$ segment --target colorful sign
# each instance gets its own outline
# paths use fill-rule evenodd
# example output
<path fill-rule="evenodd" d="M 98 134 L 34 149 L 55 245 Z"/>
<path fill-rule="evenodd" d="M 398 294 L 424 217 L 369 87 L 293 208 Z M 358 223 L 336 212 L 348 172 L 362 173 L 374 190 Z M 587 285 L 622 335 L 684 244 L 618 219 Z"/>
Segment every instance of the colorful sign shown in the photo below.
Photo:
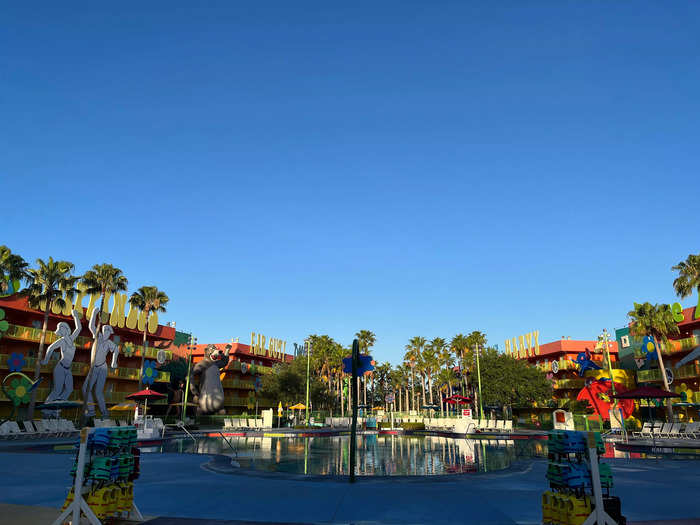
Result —
<path fill-rule="evenodd" d="M 539 341 L 539 330 L 537 330 L 505 341 L 505 353 L 517 358 L 523 358 L 535 356 L 540 354 Z"/>
<path fill-rule="evenodd" d="M 267 339 L 266 336 L 252 332 L 251 335 L 251 352 L 255 355 L 267 356 L 274 359 L 283 360 L 286 352 L 286 341 L 274 338 Z"/>

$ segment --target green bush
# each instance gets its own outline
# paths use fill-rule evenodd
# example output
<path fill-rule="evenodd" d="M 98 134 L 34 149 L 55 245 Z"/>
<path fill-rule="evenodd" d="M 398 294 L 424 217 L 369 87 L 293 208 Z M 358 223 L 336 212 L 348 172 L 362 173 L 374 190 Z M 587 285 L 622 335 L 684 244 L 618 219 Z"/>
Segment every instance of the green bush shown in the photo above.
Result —
<path fill-rule="evenodd" d="M 425 426 L 424 423 L 420 422 L 403 422 L 400 427 L 404 430 L 425 430 Z"/>

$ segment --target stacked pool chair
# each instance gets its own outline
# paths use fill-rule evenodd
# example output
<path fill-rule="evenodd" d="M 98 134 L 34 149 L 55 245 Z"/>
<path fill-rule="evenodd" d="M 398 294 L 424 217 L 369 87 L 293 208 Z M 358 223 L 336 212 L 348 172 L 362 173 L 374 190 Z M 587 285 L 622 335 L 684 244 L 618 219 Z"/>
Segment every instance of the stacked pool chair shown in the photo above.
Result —
<path fill-rule="evenodd" d="M 133 483 L 140 475 L 140 452 L 137 446 L 137 429 L 133 427 L 110 427 L 94 429 L 88 438 L 87 446 L 89 458 L 85 463 L 83 479 L 83 494 L 86 501 L 99 520 L 103 521 L 110 518 L 123 518 L 131 511 L 133 502 Z M 62 509 L 66 509 L 74 499 L 73 487 L 71 487 Z M 77 467 L 77 455 L 70 473 L 74 483 Z"/>
<path fill-rule="evenodd" d="M 543 525 L 582 525 L 593 511 L 595 507 L 586 432 L 566 431 L 557 430 L 549 433 L 548 450 L 549 461 L 546 476 L 551 489 L 542 494 Z M 610 492 L 613 486 L 612 473 L 609 464 L 599 463 L 599 474 L 605 511 L 620 525 L 624 525 L 626 521 L 622 515 L 619 498 L 611 497 Z M 605 448 L 600 433 L 595 433 L 595 447 L 598 455 L 604 454 Z"/>

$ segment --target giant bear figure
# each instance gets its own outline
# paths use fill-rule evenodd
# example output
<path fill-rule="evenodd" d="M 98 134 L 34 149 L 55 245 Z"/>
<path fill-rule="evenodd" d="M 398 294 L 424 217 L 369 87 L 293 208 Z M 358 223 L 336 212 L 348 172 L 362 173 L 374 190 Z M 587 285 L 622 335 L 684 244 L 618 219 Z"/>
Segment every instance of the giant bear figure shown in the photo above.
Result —
<path fill-rule="evenodd" d="M 221 370 L 229 363 L 229 351 L 233 345 L 227 344 L 225 350 L 218 349 L 215 345 L 211 344 L 206 347 L 204 354 L 204 359 L 196 364 L 191 374 L 190 385 L 190 390 L 194 397 L 194 401 L 198 406 L 198 414 L 211 414 L 219 412 L 223 412 L 224 396 L 224 392 L 220 377 Z"/>

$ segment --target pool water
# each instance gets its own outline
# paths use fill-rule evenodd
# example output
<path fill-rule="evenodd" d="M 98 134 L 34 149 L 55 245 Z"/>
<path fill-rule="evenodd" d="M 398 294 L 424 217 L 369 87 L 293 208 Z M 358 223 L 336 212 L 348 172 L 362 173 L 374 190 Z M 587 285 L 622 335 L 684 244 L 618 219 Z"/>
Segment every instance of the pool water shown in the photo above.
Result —
<path fill-rule="evenodd" d="M 357 476 L 416 476 L 487 472 L 508 469 L 515 461 L 537 457 L 546 457 L 547 450 L 546 441 L 534 439 L 484 440 L 459 439 L 430 436 L 357 435 Z M 317 437 L 247 437 L 203 438 L 194 443 L 190 438 L 171 440 L 154 447 L 142 447 L 142 453 L 154 452 L 214 454 L 230 457 L 233 464 L 243 469 L 265 472 L 329 476 L 348 474 L 350 436 Z"/>

